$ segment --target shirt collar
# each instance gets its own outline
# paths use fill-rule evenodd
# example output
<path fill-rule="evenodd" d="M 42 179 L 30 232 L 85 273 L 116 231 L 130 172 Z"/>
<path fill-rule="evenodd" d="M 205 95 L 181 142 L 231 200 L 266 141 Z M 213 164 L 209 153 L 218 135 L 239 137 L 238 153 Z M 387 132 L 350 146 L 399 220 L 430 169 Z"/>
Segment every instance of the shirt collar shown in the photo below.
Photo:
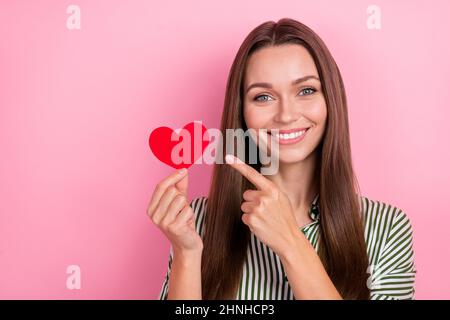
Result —
<path fill-rule="evenodd" d="M 311 204 L 309 214 L 312 220 L 315 221 L 319 220 L 319 194 L 317 193 L 314 199 Z"/>

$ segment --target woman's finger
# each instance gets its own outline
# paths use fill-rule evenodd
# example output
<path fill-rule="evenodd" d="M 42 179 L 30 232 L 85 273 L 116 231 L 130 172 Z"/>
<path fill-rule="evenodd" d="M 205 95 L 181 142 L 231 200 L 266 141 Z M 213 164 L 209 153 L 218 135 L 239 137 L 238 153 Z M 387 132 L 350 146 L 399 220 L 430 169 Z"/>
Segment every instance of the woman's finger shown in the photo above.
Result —
<path fill-rule="evenodd" d="M 182 179 L 187 172 L 187 169 L 182 170 L 178 170 L 174 172 L 164 179 L 159 182 L 156 186 L 151 199 L 148 206 L 147 213 L 151 218 L 161 198 L 168 187 L 182 180 Z"/>
<path fill-rule="evenodd" d="M 189 205 L 186 205 L 176 217 L 173 223 L 175 225 L 178 227 L 182 225 L 187 223 L 194 215 L 194 213 L 192 209 Z"/>
<path fill-rule="evenodd" d="M 166 214 L 169 206 L 170 204 L 178 194 L 180 194 L 178 190 L 175 186 L 171 186 L 166 189 L 166 190 L 160 200 L 154 214 L 153 215 L 152 220 L 159 224 Z"/>
<path fill-rule="evenodd" d="M 254 207 L 254 203 L 252 202 L 243 202 L 241 205 L 241 210 L 246 213 L 251 213 L 253 211 Z"/>
<path fill-rule="evenodd" d="M 259 172 L 238 158 L 228 153 L 225 158 L 227 164 L 234 168 L 238 171 L 246 178 L 257 188 L 264 191 L 272 191 L 275 187 L 274 183 L 265 177 Z"/>
<path fill-rule="evenodd" d="M 173 222 L 182 209 L 184 208 L 187 203 L 187 200 L 185 196 L 181 194 L 177 194 L 169 206 L 166 214 L 162 219 L 161 224 L 163 225 L 167 225 Z"/>
<path fill-rule="evenodd" d="M 243 194 L 243 199 L 247 201 L 255 201 L 260 197 L 261 193 L 261 191 L 257 190 L 247 189 Z"/>

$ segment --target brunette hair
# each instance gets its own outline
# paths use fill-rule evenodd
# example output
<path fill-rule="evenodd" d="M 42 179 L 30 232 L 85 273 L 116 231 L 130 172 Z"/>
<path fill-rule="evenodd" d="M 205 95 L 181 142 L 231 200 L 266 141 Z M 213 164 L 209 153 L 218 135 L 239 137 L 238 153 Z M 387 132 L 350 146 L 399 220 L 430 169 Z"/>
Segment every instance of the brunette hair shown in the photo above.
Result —
<path fill-rule="evenodd" d="M 241 45 L 232 64 L 227 83 L 221 126 L 222 137 L 226 137 L 226 129 L 247 129 L 243 117 L 243 77 L 246 64 L 251 54 L 256 50 L 266 47 L 294 43 L 305 47 L 311 55 L 318 71 L 327 108 L 327 123 L 323 138 L 316 150 L 318 157 L 316 176 L 319 186 L 319 196 L 320 225 L 318 254 L 330 278 L 344 299 L 369 299 L 369 290 L 366 284 L 368 263 L 363 224 L 358 195 L 359 187 L 352 165 L 346 97 L 344 86 L 338 66 L 324 43 L 316 33 L 304 24 L 289 18 L 284 18 L 276 22 L 270 21 L 263 23 L 250 32 Z M 202 299 L 235 299 L 250 238 L 250 230 L 241 220 L 242 211 L 240 207 L 243 200 L 242 195 L 246 189 L 255 189 L 249 181 L 230 166 L 216 163 L 214 167 L 205 215 L 204 248 L 202 258 Z M 227 143 L 226 139 L 221 147 L 225 155 Z M 261 165 L 258 159 L 258 164 L 252 166 L 259 169 Z"/>

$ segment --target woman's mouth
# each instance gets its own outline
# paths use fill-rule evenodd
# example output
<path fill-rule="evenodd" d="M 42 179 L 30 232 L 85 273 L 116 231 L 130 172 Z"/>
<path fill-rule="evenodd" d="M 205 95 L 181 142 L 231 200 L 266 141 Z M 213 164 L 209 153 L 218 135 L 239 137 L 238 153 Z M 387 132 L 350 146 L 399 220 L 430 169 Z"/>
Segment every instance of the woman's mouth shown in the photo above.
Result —
<path fill-rule="evenodd" d="M 291 144 L 296 143 L 302 140 L 309 131 L 310 127 L 306 128 L 293 130 L 280 130 L 281 133 L 274 133 L 273 136 L 275 137 L 275 141 L 277 141 L 280 145 Z M 273 132 L 269 132 L 270 135 Z"/>

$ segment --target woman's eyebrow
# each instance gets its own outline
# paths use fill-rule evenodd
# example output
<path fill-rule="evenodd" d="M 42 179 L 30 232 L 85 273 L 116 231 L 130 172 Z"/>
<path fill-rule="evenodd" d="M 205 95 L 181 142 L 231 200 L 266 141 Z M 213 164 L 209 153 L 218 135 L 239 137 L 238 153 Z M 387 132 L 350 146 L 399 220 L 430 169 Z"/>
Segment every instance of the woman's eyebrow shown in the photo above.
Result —
<path fill-rule="evenodd" d="M 272 84 L 265 82 L 260 82 L 258 83 L 254 83 L 248 86 L 246 90 L 246 93 L 251 89 L 255 87 L 271 88 L 273 87 Z M 312 75 L 308 75 L 303 77 L 302 77 L 292 81 L 292 85 L 295 85 L 301 82 L 303 82 L 312 78 L 317 80 L 320 81 L 320 79 L 316 76 Z"/>

